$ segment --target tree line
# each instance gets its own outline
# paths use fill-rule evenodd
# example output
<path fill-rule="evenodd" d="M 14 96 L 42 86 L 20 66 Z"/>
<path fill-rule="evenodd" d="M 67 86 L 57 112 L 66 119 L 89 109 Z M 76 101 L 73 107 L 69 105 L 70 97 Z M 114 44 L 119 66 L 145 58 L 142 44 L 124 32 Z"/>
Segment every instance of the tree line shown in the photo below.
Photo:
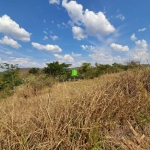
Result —
<path fill-rule="evenodd" d="M 131 61 L 126 63 L 126 64 L 113 63 L 112 65 L 106 64 L 101 64 L 95 63 L 95 66 L 92 66 L 91 63 L 85 62 L 79 67 L 75 68 L 71 68 L 72 64 L 60 63 L 57 60 L 56 62 L 46 63 L 47 66 L 45 67 L 41 70 L 38 68 L 31 68 L 29 71 L 29 73 L 36 74 L 42 73 L 42 72 L 53 77 L 53 78 L 57 78 L 67 80 L 68 78 L 72 78 L 72 77 L 71 73 L 72 69 L 76 69 L 78 72 L 78 76 L 76 78 L 88 79 L 91 78 L 97 77 L 104 74 L 109 73 L 116 73 L 121 71 L 125 71 L 129 69 L 133 69 L 139 67 L 140 65 L 140 63 L 135 61 Z"/>
<path fill-rule="evenodd" d="M 42 68 L 44 69 L 36 68 L 32 68 L 27 72 L 36 76 L 39 76 L 43 74 L 48 78 L 50 77 L 56 80 L 57 81 L 65 81 L 73 79 L 92 79 L 96 77 L 100 76 L 104 74 L 116 73 L 121 71 L 125 71 L 127 70 L 136 68 L 141 66 L 139 62 L 133 61 L 128 62 L 125 64 L 113 63 L 112 65 L 106 64 L 101 64 L 95 63 L 94 67 L 93 65 L 92 67 L 91 63 L 85 62 L 79 67 L 77 68 L 71 68 L 72 64 L 60 63 L 57 61 L 54 62 L 48 63 L 47 62 L 46 67 Z M 0 66 L 1 69 L 5 69 L 4 70 L 1 74 L 0 72 L 0 92 L 7 93 L 7 95 L 12 94 L 16 86 L 23 84 L 23 78 L 22 80 L 20 76 L 19 72 L 20 73 L 18 65 L 16 64 L 1 63 Z M 72 69 L 76 69 L 78 73 L 76 77 L 72 76 Z"/>

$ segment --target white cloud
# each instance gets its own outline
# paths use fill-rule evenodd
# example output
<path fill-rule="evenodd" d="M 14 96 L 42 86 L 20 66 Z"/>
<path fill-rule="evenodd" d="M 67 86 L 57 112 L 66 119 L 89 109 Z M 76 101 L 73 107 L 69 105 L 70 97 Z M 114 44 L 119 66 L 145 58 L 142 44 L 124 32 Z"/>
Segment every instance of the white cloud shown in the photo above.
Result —
<path fill-rule="evenodd" d="M 51 52 L 60 52 L 63 50 L 57 45 L 52 45 L 48 44 L 46 45 L 42 45 L 38 43 L 32 42 L 32 46 L 37 49 L 40 50 L 45 50 Z"/>
<path fill-rule="evenodd" d="M 139 40 L 135 42 L 136 45 L 132 52 L 129 54 L 132 58 L 139 60 L 142 62 L 147 61 L 145 60 L 149 58 L 148 50 L 148 46 L 147 42 L 143 39 L 144 40 Z"/>
<path fill-rule="evenodd" d="M 1 62 L 6 63 L 13 64 L 17 64 L 21 67 L 44 67 L 42 65 L 34 61 L 29 58 L 18 57 L 20 58 L 9 57 L 9 60 L 4 60 Z"/>
<path fill-rule="evenodd" d="M 73 29 L 72 30 L 74 39 L 81 40 L 87 37 L 85 34 L 84 30 L 82 28 L 75 26 L 71 28 Z"/>
<path fill-rule="evenodd" d="M 53 41 L 58 40 L 58 36 L 50 36 Z"/>
<path fill-rule="evenodd" d="M 119 44 L 112 43 L 110 46 L 113 50 L 121 52 L 129 51 L 129 47 L 127 46 L 123 46 Z"/>
<path fill-rule="evenodd" d="M 92 46 L 85 45 L 81 45 L 82 50 L 89 50 L 93 51 L 97 49 L 95 47 L 91 45 Z"/>
<path fill-rule="evenodd" d="M 99 52 L 100 53 L 90 54 L 89 53 L 89 57 L 91 57 L 95 63 L 96 62 L 102 64 L 113 64 L 114 62 L 121 63 L 125 60 L 123 59 L 119 56 L 112 57 L 114 56 L 111 55 L 107 55 L 103 53 Z"/>
<path fill-rule="evenodd" d="M 18 64 L 25 67 L 26 66 L 27 67 L 28 66 L 29 67 L 34 66 L 38 66 L 38 63 L 33 61 L 30 60 L 32 59 L 26 58 L 14 58 L 16 59 L 12 60 L 13 63 Z"/>
<path fill-rule="evenodd" d="M 65 54 L 64 56 L 56 54 L 53 55 L 57 58 L 55 59 L 57 59 L 62 63 L 63 62 L 67 62 L 71 63 L 75 61 L 74 60 L 73 57 L 69 54 Z"/>
<path fill-rule="evenodd" d="M 115 29 L 109 22 L 106 18 L 104 14 L 102 12 L 98 12 L 96 15 L 93 11 L 89 11 L 87 8 L 85 11 L 85 13 L 83 18 L 83 22 L 86 27 L 86 32 L 90 35 L 97 35 L 95 34 L 104 35 L 108 35 L 113 32 L 115 31 Z"/>
<path fill-rule="evenodd" d="M 73 23 L 73 24 L 84 25 L 86 29 L 87 34 L 92 35 L 90 36 L 101 35 L 109 35 L 109 34 L 114 32 L 115 30 L 115 29 L 106 18 L 103 12 L 94 13 L 93 11 L 89 11 L 87 8 L 84 12 L 83 7 L 81 4 L 77 4 L 77 2 L 75 1 L 71 1 L 67 3 L 67 0 L 63 0 L 62 2 L 62 6 L 66 9 Z"/>
<path fill-rule="evenodd" d="M 31 33 L 28 32 L 24 29 L 19 27 L 19 26 L 15 21 L 11 20 L 11 18 L 5 14 L 5 16 L 4 14 L 1 18 L 0 16 L 0 32 L 6 34 L 6 35 L 10 35 L 14 38 L 18 40 L 24 41 L 25 42 L 30 41 L 30 37 Z"/>
<path fill-rule="evenodd" d="M 82 55 L 80 54 L 76 54 L 72 52 L 72 56 L 74 57 L 78 57 Z"/>
<path fill-rule="evenodd" d="M 139 29 L 138 32 L 142 32 L 146 30 L 146 28 L 141 28 L 143 29 Z"/>
<path fill-rule="evenodd" d="M 119 14 L 115 17 L 118 18 L 123 21 L 124 19 L 125 21 L 125 17 L 121 14 Z"/>
<path fill-rule="evenodd" d="M 77 24 L 82 20 L 83 14 L 83 6 L 81 4 L 77 4 L 76 1 L 71 1 L 68 3 L 67 4 L 67 0 L 63 0 L 62 3 L 62 5 L 65 9 L 66 7 L 67 13 L 68 11 L 68 14 L 72 20 L 74 22 L 72 23 L 77 23 Z"/>
<path fill-rule="evenodd" d="M 72 63 L 72 66 L 71 67 L 80 67 L 84 62 L 87 62 L 87 61 L 84 60 L 80 60 L 73 63 Z M 88 62 L 89 62 L 89 61 Z"/>
<path fill-rule="evenodd" d="M 143 50 L 141 49 L 147 50 L 148 45 L 146 41 L 144 40 L 139 40 L 135 42 L 136 46 L 138 49 L 139 50 Z"/>
<path fill-rule="evenodd" d="M 49 3 L 52 4 L 60 4 L 60 0 L 49 0 Z"/>
<path fill-rule="evenodd" d="M 49 38 L 46 36 L 44 36 L 43 40 L 47 40 Z"/>
<path fill-rule="evenodd" d="M 6 36 L 3 36 L 5 37 L 0 40 L 0 44 L 7 45 L 8 45 L 16 49 L 20 48 L 22 46 L 16 42 L 18 41 L 16 41 Z"/>
<path fill-rule="evenodd" d="M 88 49 L 89 46 L 87 45 L 81 45 L 82 50 L 84 50 Z"/>
<path fill-rule="evenodd" d="M 137 38 L 134 33 L 133 33 L 131 37 L 130 37 L 132 41 L 136 41 L 137 39 Z"/>

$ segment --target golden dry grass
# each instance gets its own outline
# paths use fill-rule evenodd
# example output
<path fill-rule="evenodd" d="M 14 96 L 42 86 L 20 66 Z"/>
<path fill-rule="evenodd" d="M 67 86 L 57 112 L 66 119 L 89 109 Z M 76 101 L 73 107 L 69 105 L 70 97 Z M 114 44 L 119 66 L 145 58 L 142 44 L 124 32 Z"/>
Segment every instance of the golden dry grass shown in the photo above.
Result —
<path fill-rule="evenodd" d="M 148 67 L 147 69 L 124 72 L 116 74 L 111 74 L 100 77 L 93 80 L 87 80 L 72 82 L 57 83 L 51 87 L 36 88 L 28 84 L 21 86 L 17 89 L 14 95 L 0 102 L 0 149 L 11 150 L 150 150 L 150 99 L 149 95 L 150 89 L 150 70 Z"/>

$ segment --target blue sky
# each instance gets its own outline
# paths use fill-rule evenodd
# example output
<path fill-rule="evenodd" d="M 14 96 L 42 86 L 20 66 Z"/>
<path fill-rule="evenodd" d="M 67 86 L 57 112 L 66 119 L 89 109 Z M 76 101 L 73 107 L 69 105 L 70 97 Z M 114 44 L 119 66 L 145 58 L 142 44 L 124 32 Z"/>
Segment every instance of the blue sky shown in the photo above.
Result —
<path fill-rule="evenodd" d="M 150 57 L 149 53 L 150 35 L 150 0 L 97 0 L 92 1 L 84 0 L 42 0 L 28 0 L 24 1 L 16 0 L 0 0 L 0 63 L 6 62 L 9 63 L 17 64 L 21 67 L 45 67 L 45 64 L 54 61 L 69 63 L 71 63 L 73 67 L 79 66 L 84 62 L 89 62 L 94 65 L 96 62 L 101 64 L 124 63 L 131 60 L 136 60 L 145 63 L 149 62 Z"/>

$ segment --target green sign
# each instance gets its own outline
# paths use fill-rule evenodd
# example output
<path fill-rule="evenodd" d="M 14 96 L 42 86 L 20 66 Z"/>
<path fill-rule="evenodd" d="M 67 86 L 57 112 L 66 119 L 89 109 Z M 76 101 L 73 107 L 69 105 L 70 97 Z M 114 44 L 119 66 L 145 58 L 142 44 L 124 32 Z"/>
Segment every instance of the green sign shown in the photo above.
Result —
<path fill-rule="evenodd" d="M 77 74 L 77 70 L 73 69 L 72 72 L 72 76 L 77 76 L 78 72 Z"/>

